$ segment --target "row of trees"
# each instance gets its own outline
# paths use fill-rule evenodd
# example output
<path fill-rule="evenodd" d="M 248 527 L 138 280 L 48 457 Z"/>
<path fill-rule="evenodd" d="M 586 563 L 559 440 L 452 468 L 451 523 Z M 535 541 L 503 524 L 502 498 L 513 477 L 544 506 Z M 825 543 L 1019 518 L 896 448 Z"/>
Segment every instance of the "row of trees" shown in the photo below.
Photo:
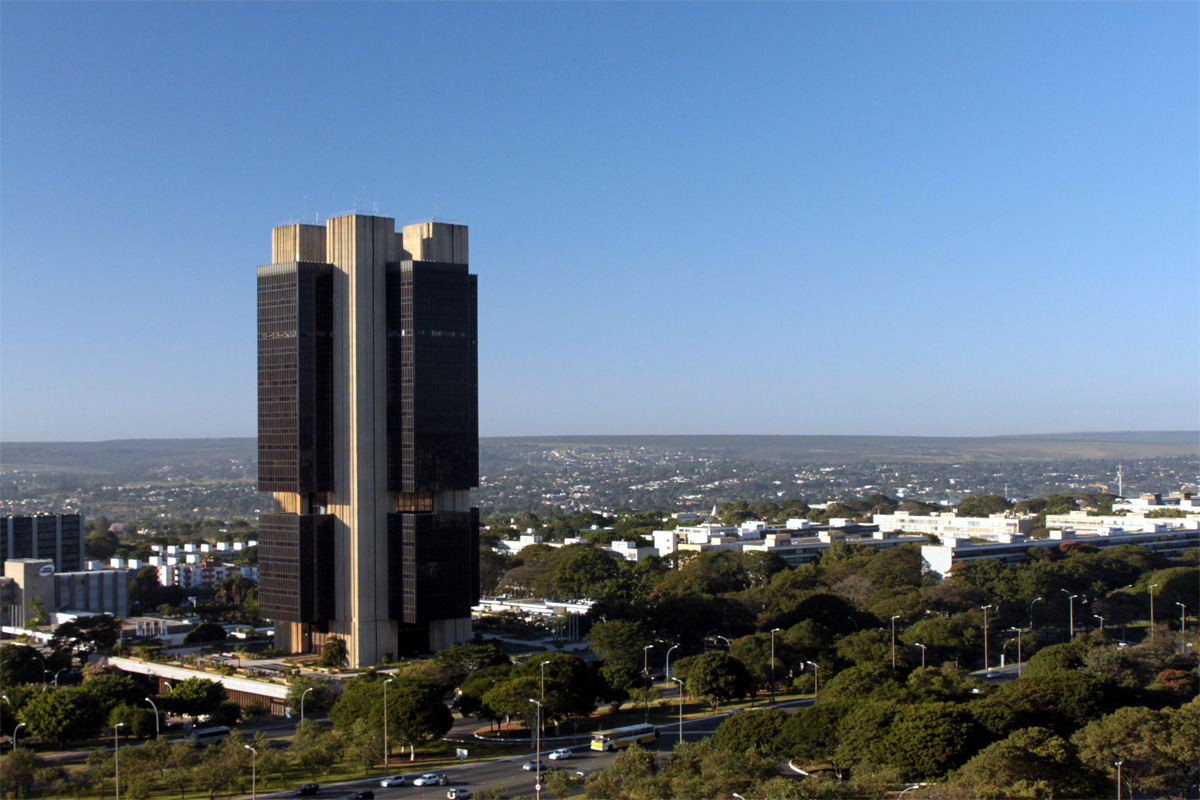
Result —
<path fill-rule="evenodd" d="M 147 700 L 152 694 L 152 687 L 129 675 L 88 668 L 83 673 L 84 681 L 78 686 L 59 686 L 32 684 L 5 684 L 4 698 L 0 698 L 0 726 L 5 734 L 11 735 L 19 723 L 25 726 L 24 734 L 58 745 L 92 738 L 108 727 L 122 722 L 134 736 L 150 736 L 164 724 L 161 718 L 156 726 L 153 708 Z M 193 717 L 208 716 L 217 724 L 232 724 L 242 711 L 236 703 L 227 699 L 224 689 L 218 682 L 201 678 L 191 678 L 177 683 L 169 690 L 152 697 L 159 713 Z M 22 647 L 18 645 L 3 649 L 7 651 Z"/>
<path fill-rule="evenodd" d="M 219 793 L 250 794 L 253 773 L 260 789 L 287 786 L 298 774 L 316 782 L 341 760 L 364 757 L 363 743 L 351 737 L 338 735 L 320 725 L 309 722 L 300 726 L 287 749 L 278 748 L 260 731 L 250 740 L 237 730 L 228 739 L 200 750 L 164 739 L 151 740 L 136 748 L 121 748 L 119 796 L 135 800 L 143 800 L 155 792 L 172 791 L 185 799 L 189 793 L 206 794 L 211 800 Z M 116 775 L 113 752 L 105 749 L 93 750 L 83 769 L 69 769 L 41 758 L 29 748 L 20 748 L 0 759 L 0 787 L 16 796 L 26 794 L 32 785 L 39 785 L 58 796 L 68 794 L 76 797 L 114 794 Z M 368 768 L 378 762 L 378 751 L 370 751 L 373 760 L 363 764 Z"/>

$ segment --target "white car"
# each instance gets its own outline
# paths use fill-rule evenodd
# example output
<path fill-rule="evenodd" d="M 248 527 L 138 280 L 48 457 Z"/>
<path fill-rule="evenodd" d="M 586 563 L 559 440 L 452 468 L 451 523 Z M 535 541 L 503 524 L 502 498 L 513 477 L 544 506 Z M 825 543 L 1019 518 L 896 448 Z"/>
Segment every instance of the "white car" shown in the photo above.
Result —
<path fill-rule="evenodd" d="M 545 763 L 539 760 L 532 760 L 522 765 L 521 769 L 524 771 L 533 771 L 544 770 L 546 766 Z"/>
<path fill-rule="evenodd" d="M 413 786 L 422 786 L 445 785 L 449 782 L 445 775 L 433 773 L 425 773 L 412 780 Z"/>
<path fill-rule="evenodd" d="M 402 775 L 395 775 L 393 776 L 385 777 L 380 782 L 380 786 L 384 788 L 402 786 L 406 784 L 406 778 Z"/>
<path fill-rule="evenodd" d="M 572 756 L 572 752 L 570 749 L 563 748 L 551 752 L 548 757 L 551 760 L 561 760 L 570 759 Z"/>

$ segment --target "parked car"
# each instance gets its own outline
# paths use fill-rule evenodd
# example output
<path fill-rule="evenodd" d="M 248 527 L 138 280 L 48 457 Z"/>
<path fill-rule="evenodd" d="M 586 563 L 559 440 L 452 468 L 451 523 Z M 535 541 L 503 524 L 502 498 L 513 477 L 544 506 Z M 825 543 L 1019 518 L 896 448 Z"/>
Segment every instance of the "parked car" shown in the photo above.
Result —
<path fill-rule="evenodd" d="M 472 792 L 468 789 L 456 787 L 448 790 L 446 796 L 450 800 L 467 800 L 472 797 Z"/>
<path fill-rule="evenodd" d="M 374 800 L 374 793 L 370 790 L 359 791 L 353 792 L 347 796 L 346 800 Z"/>
<path fill-rule="evenodd" d="M 406 778 L 402 775 L 395 775 L 383 778 L 380 782 L 380 786 L 385 788 L 392 787 L 402 786 L 406 784 Z"/>
<path fill-rule="evenodd" d="M 297 788 L 293 794 L 296 796 L 312 796 L 320 793 L 320 786 L 315 783 L 306 783 Z"/>
<path fill-rule="evenodd" d="M 414 786 L 429 786 L 438 785 L 445 786 L 448 782 L 447 776 L 443 774 L 431 773 L 425 773 L 412 780 Z"/>
<path fill-rule="evenodd" d="M 561 760 L 570 759 L 572 756 L 572 750 L 565 748 L 561 749 L 558 749 L 551 752 L 548 757 L 551 760 Z"/>
<path fill-rule="evenodd" d="M 522 765 L 522 771 L 528 771 L 545 770 L 546 768 L 544 761 L 537 760 L 533 760 Z"/>

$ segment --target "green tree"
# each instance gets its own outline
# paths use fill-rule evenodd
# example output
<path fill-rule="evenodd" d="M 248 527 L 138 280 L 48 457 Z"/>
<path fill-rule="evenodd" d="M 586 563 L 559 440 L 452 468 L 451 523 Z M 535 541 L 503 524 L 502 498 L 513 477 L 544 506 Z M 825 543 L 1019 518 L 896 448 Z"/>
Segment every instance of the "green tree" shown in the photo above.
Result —
<path fill-rule="evenodd" d="M 1081 761 L 1104 774 L 1112 773 L 1112 764 L 1122 760 L 1122 775 L 1130 791 L 1144 789 L 1154 793 L 1188 791 L 1196 785 L 1198 766 L 1194 758 L 1200 739 L 1196 701 L 1189 705 L 1174 711 L 1158 711 L 1144 707 L 1126 706 L 1087 724 L 1072 737 L 1072 742 L 1078 749 Z"/>
<path fill-rule="evenodd" d="M 93 616 L 83 617 L 61 624 L 56 628 L 51 641 L 52 647 L 78 653 L 109 652 L 120 637 L 120 621 L 108 614 L 98 614 Z"/>
<path fill-rule="evenodd" d="M 197 717 L 214 714 L 226 698 L 225 691 L 221 684 L 213 680 L 195 677 L 184 680 L 176 684 L 171 690 L 159 695 L 165 702 L 165 706 L 180 715 Z"/>
<path fill-rule="evenodd" d="M 942 775 L 949 769 L 961 765 L 979 746 L 979 735 L 971 715 L 956 703 L 940 702 L 927 702 L 903 707 L 896 715 L 883 738 L 886 755 L 886 762 L 897 768 L 905 777 L 920 780 Z"/>
<path fill-rule="evenodd" d="M 770 709 L 751 713 L 732 715 L 720 723 L 712 739 L 713 749 L 739 753 L 743 753 L 750 750 L 770 755 L 779 755 L 782 751 L 785 743 L 782 733 L 790 714 L 778 709 Z"/>
<path fill-rule="evenodd" d="M 950 777 L 950 784 L 970 791 L 980 800 L 1004 800 L 1008 798 L 1097 798 L 1107 788 L 1097 775 L 1082 766 L 1071 745 L 1048 728 L 1031 727 L 1019 730 L 980 751 Z"/>
<path fill-rule="evenodd" d="M 435 658 L 447 668 L 453 685 L 457 686 L 477 671 L 485 668 L 510 664 L 510 660 L 497 645 L 466 642 L 454 645 L 438 653 Z"/>
<path fill-rule="evenodd" d="M 639 670 L 643 667 L 643 648 L 652 641 L 643 624 L 632 620 L 619 619 L 596 623 L 586 637 L 593 651 L 608 664 L 621 664 Z"/>
<path fill-rule="evenodd" d="M 840 781 L 844 767 L 836 755 L 840 740 L 839 727 L 842 719 L 850 709 L 850 703 L 827 703 L 799 709 L 787 719 L 779 738 L 781 747 L 787 755 L 806 763 L 816 763 L 829 762 Z"/>
<path fill-rule="evenodd" d="M 330 636 L 326 641 L 322 649 L 319 663 L 323 666 L 331 668 L 338 668 L 344 665 L 347 659 L 348 652 L 348 648 L 344 639 L 334 636 Z"/>
<path fill-rule="evenodd" d="M 67 742 L 91 737 L 99 729 L 102 719 L 100 712 L 83 690 L 74 688 L 59 688 L 34 695 L 22 708 L 21 716 L 30 733 L 39 738 L 61 745 Z"/>
<path fill-rule="evenodd" d="M 149 709 L 130 705 L 122 704 L 113 708 L 108 716 L 108 725 L 115 728 L 118 723 L 123 724 L 127 733 L 138 738 L 143 738 L 154 733 L 155 729 L 154 713 Z"/>
<path fill-rule="evenodd" d="M 688 692 L 694 697 L 701 697 L 711 704 L 715 711 L 721 702 L 746 697 L 753 691 L 753 680 L 743 664 L 724 652 L 711 652 L 700 655 L 690 667 L 686 684 Z"/>
<path fill-rule="evenodd" d="M 288 692 L 285 699 L 286 707 L 294 714 L 299 715 L 301 711 L 301 700 L 303 696 L 303 709 L 304 713 L 328 711 L 333 699 L 329 689 L 329 682 L 319 677 L 300 675 L 290 677 Z"/>
<path fill-rule="evenodd" d="M 18 748 L 12 752 L 0 758 L 0 788 L 11 792 L 13 797 L 27 796 L 45 769 L 47 763 L 30 748 Z"/>
<path fill-rule="evenodd" d="M 340 758 L 343 744 L 341 737 L 321 725 L 306 719 L 297 728 L 290 749 L 290 754 L 294 763 L 309 774 L 314 782 L 330 771 Z"/>
<path fill-rule="evenodd" d="M 410 748 L 410 760 L 415 760 L 415 746 L 443 737 L 453 725 L 453 717 L 444 703 L 439 688 L 431 682 L 415 679 L 405 679 L 397 682 L 394 692 L 389 692 L 388 713 L 389 740 Z"/>

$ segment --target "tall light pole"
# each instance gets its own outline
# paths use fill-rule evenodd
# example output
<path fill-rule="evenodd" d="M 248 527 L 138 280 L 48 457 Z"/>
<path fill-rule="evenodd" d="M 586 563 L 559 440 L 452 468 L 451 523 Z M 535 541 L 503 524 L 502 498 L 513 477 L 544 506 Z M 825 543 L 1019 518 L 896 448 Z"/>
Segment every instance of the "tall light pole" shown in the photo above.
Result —
<path fill-rule="evenodd" d="M 924 669 L 926 665 L 926 645 L 919 643 L 915 643 L 915 646 L 920 647 L 922 651 L 922 660 L 921 665 Z"/>
<path fill-rule="evenodd" d="M 893 615 L 890 620 L 891 624 L 891 651 L 892 669 L 895 670 L 896 666 L 896 650 L 895 627 L 895 622 L 899 617 L 899 615 Z M 986 619 L 986 611 L 985 613 L 985 621 Z"/>
<path fill-rule="evenodd" d="M 156 739 L 160 737 L 160 728 L 159 715 L 157 707 L 153 700 L 149 697 L 146 697 L 145 700 L 151 704 L 154 709 L 156 724 Z"/>
<path fill-rule="evenodd" d="M 1156 583 L 1157 584 L 1151 584 L 1149 588 L 1150 604 L 1150 621 L 1151 625 L 1150 632 L 1150 636 L 1153 637 L 1155 628 L 1154 627 L 1155 623 L 1154 604 L 1154 589 L 1160 585 Z"/>
<path fill-rule="evenodd" d="M 545 666 L 552 662 L 547 660 L 540 663 L 540 697 L 543 704 L 545 700 L 544 681 L 544 670 Z M 539 725 L 539 737 L 542 732 Z"/>
<path fill-rule="evenodd" d="M 244 745 L 244 747 L 252 752 L 252 800 L 256 800 L 256 763 L 257 753 L 256 749 L 249 745 Z"/>
<path fill-rule="evenodd" d="M 1186 634 L 1186 605 L 1180 601 L 1175 604 L 1181 608 L 1181 636 Z"/>
<path fill-rule="evenodd" d="M 542 704 L 536 700 L 531 698 L 528 700 L 538 707 L 537 717 L 535 768 L 536 781 L 535 786 L 536 796 L 540 799 L 541 785 L 540 775 L 541 773 L 541 751 L 540 746 L 541 736 L 540 734 L 541 726 Z"/>
<path fill-rule="evenodd" d="M 1069 595 L 1069 621 L 1070 631 L 1069 640 L 1073 639 L 1074 634 L 1073 611 L 1073 600 L 1080 596 L 1077 594 L 1072 594 L 1066 589 L 1059 590 Z"/>
<path fill-rule="evenodd" d="M 1029 604 L 1029 626 L 1031 630 L 1034 628 L 1033 619 L 1033 607 L 1037 602 L 1041 602 L 1044 598 L 1038 597 L 1032 600 Z"/>
<path fill-rule="evenodd" d="M 114 758 L 115 780 L 115 792 L 116 800 L 119 800 L 119 728 L 126 724 L 123 722 L 118 722 L 114 727 Z"/>
<path fill-rule="evenodd" d="M 671 680 L 678 684 L 679 702 L 679 742 L 682 743 L 683 729 L 683 713 L 684 691 L 684 682 L 677 678 L 672 677 Z"/>
<path fill-rule="evenodd" d="M 1022 645 L 1021 641 L 1022 635 L 1022 629 L 1014 627 L 1009 629 L 1018 633 L 1018 677 L 1020 677 L 1022 673 Z"/>
<path fill-rule="evenodd" d="M 1094 618 L 1099 619 L 1100 621 L 1100 631 L 1103 632 L 1104 628 L 1104 617 L 1100 615 L 1093 614 Z"/>
<path fill-rule="evenodd" d="M 388 677 L 383 684 L 384 706 L 383 722 L 384 734 L 384 772 L 388 773 L 389 757 L 388 726 L 387 699 L 387 688 L 388 684 L 394 682 L 394 679 Z"/>
<path fill-rule="evenodd" d="M 648 693 L 649 689 L 648 653 L 648 651 L 653 648 L 654 644 L 652 643 L 643 647 L 644 661 L 644 674 L 646 695 L 643 699 L 645 714 L 644 722 L 648 724 L 649 697 Z"/>
<path fill-rule="evenodd" d="M 64 671 L 69 668 L 65 667 L 56 671 L 54 675 L 54 685 L 56 689 L 58 686 L 58 678 L 62 671 Z"/>
<path fill-rule="evenodd" d="M 673 644 L 668 650 L 666 656 L 665 666 L 664 673 L 665 677 L 669 678 L 671 677 L 670 668 L 670 660 L 671 652 L 679 646 L 679 644 Z"/>
<path fill-rule="evenodd" d="M 12 741 L 14 752 L 17 748 L 17 734 L 20 728 L 25 726 L 25 723 L 19 723 L 14 729 L 12 736 Z"/>
<path fill-rule="evenodd" d="M 985 675 L 990 667 L 989 663 L 988 646 L 988 609 L 992 608 L 993 604 L 989 604 L 982 607 L 983 613 L 984 643 L 984 665 Z"/>
<path fill-rule="evenodd" d="M 775 628 L 770 631 L 771 637 L 771 657 L 770 670 L 771 700 L 773 706 L 776 700 L 774 679 L 775 673 L 775 633 L 781 630 L 780 628 Z"/>
<path fill-rule="evenodd" d="M 814 669 L 814 701 L 817 699 L 819 691 L 819 668 L 817 664 L 811 661 L 806 661 L 805 664 L 812 666 Z"/>
<path fill-rule="evenodd" d="M 1119 760 L 1113 763 L 1117 768 L 1117 800 L 1121 800 L 1122 794 L 1121 781 L 1122 783 L 1122 770 L 1123 760 Z"/>
<path fill-rule="evenodd" d="M 314 687 L 309 687 L 302 693 L 301 700 L 301 723 L 303 723 L 305 716 L 305 699 L 308 693 L 312 691 Z"/>

